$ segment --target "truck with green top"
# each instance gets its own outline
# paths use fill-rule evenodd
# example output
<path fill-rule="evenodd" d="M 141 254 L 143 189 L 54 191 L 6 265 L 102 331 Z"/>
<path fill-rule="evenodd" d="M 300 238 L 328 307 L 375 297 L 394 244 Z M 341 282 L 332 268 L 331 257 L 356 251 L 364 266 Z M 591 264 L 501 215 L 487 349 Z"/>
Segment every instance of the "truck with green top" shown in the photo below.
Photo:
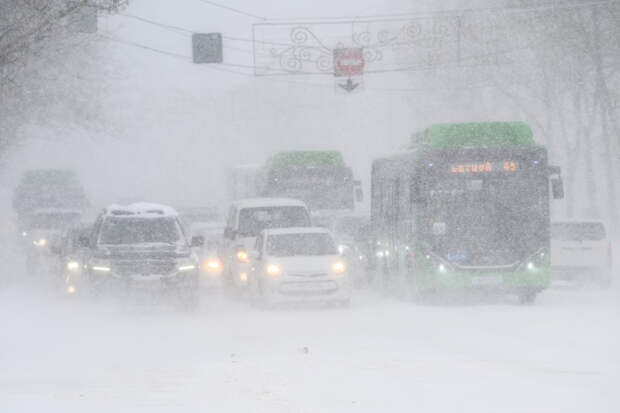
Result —
<path fill-rule="evenodd" d="M 231 201 L 251 197 L 283 197 L 299 199 L 305 202 L 312 212 L 323 211 L 343 211 L 350 212 L 354 211 L 357 203 L 362 201 L 363 196 L 360 182 L 354 179 L 352 169 L 345 162 L 341 153 L 337 151 L 293 151 L 276 153 L 261 165 L 245 165 L 234 168 L 230 175 L 229 189 Z"/>
<path fill-rule="evenodd" d="M 417 297 L 426 297 L 438 292 L 460 290 L 485 290 L 515 293 L 522 303 L 533 302 L 538 293 L 550 284 L 550 197 L 563 198 L 563 188 L 559 167 L 549 166 L 546 148 L 535 144 L 531 128 L 524 122 L 479 122 L 475 123 L 454 123 L 433 125 L 414 135 L 409 150 L 373 161 L 371 187 L 372 267 L 383 282 L 403 278 Z"/>

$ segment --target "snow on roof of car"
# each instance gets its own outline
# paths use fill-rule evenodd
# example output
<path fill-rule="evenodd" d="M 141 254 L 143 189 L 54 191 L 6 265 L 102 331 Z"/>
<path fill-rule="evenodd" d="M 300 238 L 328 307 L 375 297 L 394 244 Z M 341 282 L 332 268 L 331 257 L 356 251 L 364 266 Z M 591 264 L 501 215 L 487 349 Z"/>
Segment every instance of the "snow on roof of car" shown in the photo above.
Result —
<path fill-rule="evenodd" d="M 320 227 L 290 227 L 286 228 L 278 228 L 266 229 L 262 232 L 267 236 L 276 235 L 301 234 L 310 234 L 314 233 L 325 234 L 329 234 L 329 232 L 326 228 Z"/>
<path fill-rule="evenodd" d="M 134 203 L 127 205 L 121 205 L 113 204 L 104 209 L 104 213 L 107 215 L 120 216 L 133 216 L 148 217 L 177 216 L 177 211 L 168 206 L 159 204 L 140 202 L 138 203 Z"/>
<path fill-rule="evenodd" d="M 237 209 L 248 208 L 274 207 L 281 206 L 297 206 L 306 207 L 306 204 L 302 201 L 297 199 L 287 198 L 249 198 L 232 202 L 235 207 L 239 208 Z"/>

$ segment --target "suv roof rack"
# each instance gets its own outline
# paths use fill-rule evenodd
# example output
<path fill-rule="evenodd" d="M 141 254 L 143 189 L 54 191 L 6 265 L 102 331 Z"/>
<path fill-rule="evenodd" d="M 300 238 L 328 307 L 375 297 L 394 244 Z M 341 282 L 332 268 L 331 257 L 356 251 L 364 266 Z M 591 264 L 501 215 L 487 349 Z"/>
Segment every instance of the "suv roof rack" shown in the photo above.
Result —
<path fill-rule="evenodd" d="M 124 206 L 113 204 L 103 210 L 104 215 L 123 216 L 177 216 L 177 212 L 172 208 L 168 206 L 148 203 L 135 203 Z"/>

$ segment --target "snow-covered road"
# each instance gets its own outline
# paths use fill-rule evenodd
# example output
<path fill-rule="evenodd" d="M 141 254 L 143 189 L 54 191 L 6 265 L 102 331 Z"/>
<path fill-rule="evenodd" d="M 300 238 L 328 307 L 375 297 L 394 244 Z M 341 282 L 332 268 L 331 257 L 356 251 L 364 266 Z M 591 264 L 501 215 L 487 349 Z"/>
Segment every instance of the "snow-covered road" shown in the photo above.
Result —
<path fill-rule="evenodd" d="M 421 306 L 364 292 L 358 295 L 349 309 L 318 308 L 272 311 L 257 309 L 245 303 L 220 297 L 211 298 L 198 315 L 183 315 L 159 307 L 127 312 L 104 304 L 73 301 L 14 285 L 0 291 L 0 412 L 179 412 L 490 412 L 620 412 L 620 300 L 618 292 L 582 291 L 555 289 L 542 293 L 536 305 L 522 307 L 508 300 L 483 304 Z"/>

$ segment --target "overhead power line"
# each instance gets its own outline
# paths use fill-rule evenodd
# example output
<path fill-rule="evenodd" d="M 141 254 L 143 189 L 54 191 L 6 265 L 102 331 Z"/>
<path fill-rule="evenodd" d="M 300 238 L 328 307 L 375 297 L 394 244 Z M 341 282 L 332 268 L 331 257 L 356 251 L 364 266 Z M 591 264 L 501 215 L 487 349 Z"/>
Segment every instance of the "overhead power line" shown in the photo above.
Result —
<path fill-rule="evenodd" d="M 216 65 L 199 65 L 206 69 L 264 81 L 310 87 L 317 87 L 333 89 L 335 86 L 324 83 L 311 82 L 300 80 L 292 80 L 275 77 L 257 77 L 251 72 L 245 72 L 225 67 L 221 67 L 221 65 L 229 66 L 235 68 L 253 68 L 252 66 L 229 64 L 220 64 Z M 192 61 L 191 56 L 163 50 L 148 46 L 143 44 L 114 37 L 105 34 L 99 33 L 98 36 L 117 43 L 137 48 L 188 62 Z M 439 91 L 468 90 L 493 87 L 493 85 L 479 84 L 470 86 L 458 87 L 426 88 L 366 88 L 370 91 L 387 92 L 404 93 L 430 91 L 428 92 Z"/>
<path fill-rule="evenodd" d="M 261 16 L 232 7 L 220 4 L 210 0 L 197 0 L 203 3 L 208 4 L 212 6 L 227 10 L 232 12 L 250 17 L 261 20 L 269 20 L 265 17 Z"/>

